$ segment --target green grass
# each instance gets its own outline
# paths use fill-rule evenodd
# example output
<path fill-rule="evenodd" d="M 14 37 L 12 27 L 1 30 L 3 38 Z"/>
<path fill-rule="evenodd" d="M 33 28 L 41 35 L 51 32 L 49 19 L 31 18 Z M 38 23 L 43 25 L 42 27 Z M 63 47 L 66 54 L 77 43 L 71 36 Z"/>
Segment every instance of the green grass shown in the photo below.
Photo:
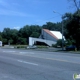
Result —
<path fill-rule="evenodd" d="M 25 48 L 29 45 L 11 45 L 15 47 L 13 48 Z M 39 45 L 38 44 L 37 48 L 49 48 L 47 46 Z"/>
<path fill-rule="evenodd" d="M 26 45 L 13 45 L 15 49 L 16 48 L 26 48 L 28 46 Z"/>
<path fill-rule="evenodd" d="M 48 46 L 37 45 L 39 46 L 36 47 L 41 48 L 48 48 Z"/>

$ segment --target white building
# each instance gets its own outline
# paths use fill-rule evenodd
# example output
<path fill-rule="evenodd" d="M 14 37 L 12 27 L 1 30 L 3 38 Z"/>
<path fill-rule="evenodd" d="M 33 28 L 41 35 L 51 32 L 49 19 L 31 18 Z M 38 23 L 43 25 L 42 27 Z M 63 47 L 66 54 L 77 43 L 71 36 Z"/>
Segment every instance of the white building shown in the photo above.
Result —
<path fill-rule="evenodd" d="M 29 44 L 30 46 L 35 45 L 33 44 L 37 41 L 40 42 L 44 42 L 46 44 L 50 46 L 52 46 L 52 44 L 56 44 L 56 43 L 58 39 L 62 39 L 62 34 L 58 31 L 51 31 L 47 29 L 42 29 L 42 30 L 41 34 L 39 38 L 34 38 L 30 37 L 29 40 Z"/>
<path fill-rule="evenodd" d="M 62 39 L 62 34 L 58 31 L 51 31 L 47 29 L 42 29 L 42 30 L 41 34 L 39 38 L 48 40 L 57 41 L 58 39 Z"/>

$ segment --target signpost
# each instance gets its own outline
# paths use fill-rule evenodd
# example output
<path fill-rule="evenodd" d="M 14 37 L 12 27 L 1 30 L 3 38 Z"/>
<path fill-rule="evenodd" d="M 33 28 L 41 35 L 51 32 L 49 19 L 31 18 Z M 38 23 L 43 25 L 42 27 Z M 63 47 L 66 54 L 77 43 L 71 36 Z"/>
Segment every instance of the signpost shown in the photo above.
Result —
<path fill-rule="evenodd" d="M 2 41 L 0 41 L 0 47 L 2 47 Z"/>
<path fill-rule="evenodd" d="M 80 79 L 80 74 L 73 74 L 73 78 L 74 80 L 79 79 Z"/>

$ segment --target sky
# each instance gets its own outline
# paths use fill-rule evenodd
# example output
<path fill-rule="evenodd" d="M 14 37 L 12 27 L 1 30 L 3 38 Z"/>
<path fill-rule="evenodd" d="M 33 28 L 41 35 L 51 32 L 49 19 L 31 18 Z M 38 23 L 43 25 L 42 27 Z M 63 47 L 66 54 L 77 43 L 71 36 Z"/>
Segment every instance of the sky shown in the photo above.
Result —
<path fill-rule="evenodd" d="M 0 0 L 0 31 L 1 31 L 5 28 L 18 29 L 26 25 L 42 25 L 47 23 L 45 22 L 54 22 L 52 23 L 60 22 L 62 20 L 61 17 L 63 15 L 67 12 L 72 12 L 73 10 L 70 6 L 71 4 L 66 0 Z M 55 11 L 56 13 L 53 12 Z M 58 14 L 59 13 L 61 14 Z"/>

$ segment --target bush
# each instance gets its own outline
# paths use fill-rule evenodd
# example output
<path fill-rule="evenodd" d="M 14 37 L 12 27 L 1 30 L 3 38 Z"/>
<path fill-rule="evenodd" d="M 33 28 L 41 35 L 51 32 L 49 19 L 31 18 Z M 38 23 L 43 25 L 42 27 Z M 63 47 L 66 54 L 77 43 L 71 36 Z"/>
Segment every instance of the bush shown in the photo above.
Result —
<path fill-rule="evenodd" d="M 0 41 L 2 41 L 2 36 L 0 34 Z"/>
<path fill-rule="evenodd" d="M 51 46 L 56 48 L 57 46 L 57 44 L 51 44 L 53 45 Z"/>
<path fill-rule="evenodd" d="M 47 48 L 47 46 L 36 46 L 39 48 Z"/>
<path fill-rule="evenodd" d="M 14 47 L 16 48 L 26 48 L 27 45 L 18 45 L 16 46 Z"/>
<path fill-rule="evenodd" d="M 57 44 L 55 45 L 62 47 L 62 39 L 58 39 L 60 40 L 57 40 Z"/>
<path fill-rule="evenodd" d="M 19 37 L 18 39 L 18 43 L 16 44 L 23 44 L 23 45 L 27 44 L 27 40 L 28 39 Z"/>

